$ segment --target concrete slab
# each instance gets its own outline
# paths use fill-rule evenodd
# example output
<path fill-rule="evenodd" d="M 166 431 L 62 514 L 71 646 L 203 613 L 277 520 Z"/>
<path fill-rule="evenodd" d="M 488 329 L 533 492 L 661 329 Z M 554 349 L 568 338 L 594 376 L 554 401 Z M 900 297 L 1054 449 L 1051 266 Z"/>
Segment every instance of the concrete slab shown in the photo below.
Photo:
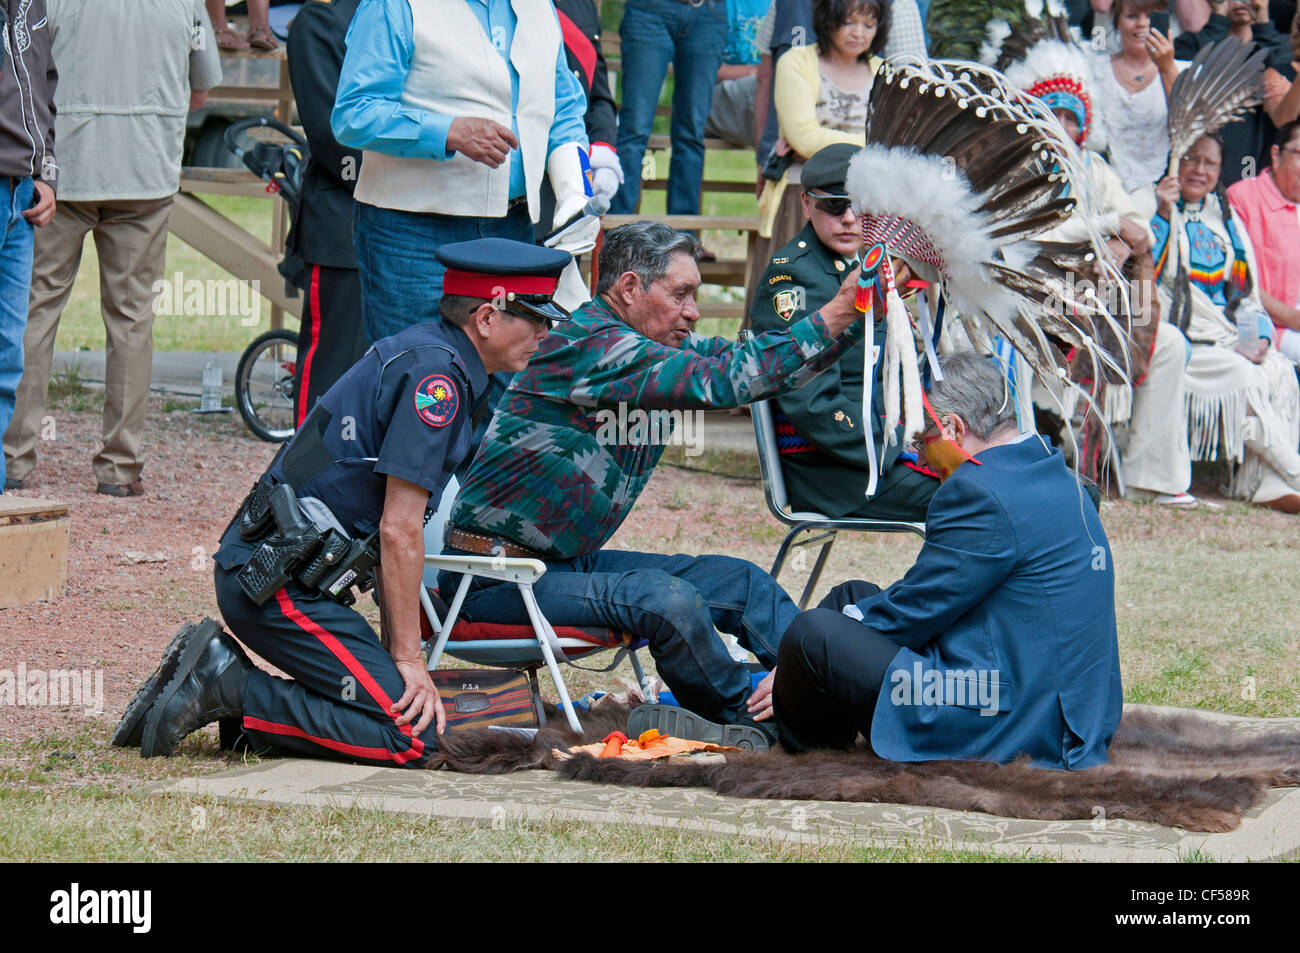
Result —
<path fill-rule="evenodd" d="M 765 838 L 811 843 L 848 841 L 877 846 L 911 844 L 985 850 L 1012 856 L 1042 856 L 1061 860 L 1144 862 L 1175 861 L 1191 858 L 1237 861 L 1300 858 L 1300 789 L 1276 790 L 1247 814 L 1238 830 L 1224 834 L 1187 833 L 1146 823 L 1117 820 L 1038 821 L 1012 819 L 972 812 L 890 804 L 760 800 L 725 797 L 706 790 L 630 788 L 560 780 L 548 770 L 493 776 L 369 767 L 300 759 L 282 759 L 208 776 L 153 784 L 147 790 L 154 794 L 187 794 L 287 805 L 339 808 L 359 806 L 425 817 L 447 818 L 497 826 L 515 821 L 576 821 L 604 825 L 667 826 L 723 836 Z M 1201 712 L 1246 734 L 1300 728 L 1300 719 L 1246 719 Z"/>

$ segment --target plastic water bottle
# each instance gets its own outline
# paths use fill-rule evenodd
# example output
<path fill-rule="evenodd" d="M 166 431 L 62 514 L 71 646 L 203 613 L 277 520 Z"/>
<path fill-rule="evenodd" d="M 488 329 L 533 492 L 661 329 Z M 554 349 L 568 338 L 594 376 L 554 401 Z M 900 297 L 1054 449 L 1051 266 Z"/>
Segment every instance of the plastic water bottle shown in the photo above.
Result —
<path fill-rule="evenodd" d="M 1236 310 L 1236 322 L 1239 340 L 1239 346 L 1245 349 L 1253 348 L 1260 337 L 1260 321 L 1263 311 L 1250 300 L 1242 300 Z"/>
<path fill-rule="evenodd" d="M 200 405 L 195 412 L 199 414 L 228 412 L 230 408 L 222 407 L 222 393 L 223 373 L 220 365 L 216 359 L 210 359 L 205 365 L 202 377 L 202 386 L 200 398 Z"/>

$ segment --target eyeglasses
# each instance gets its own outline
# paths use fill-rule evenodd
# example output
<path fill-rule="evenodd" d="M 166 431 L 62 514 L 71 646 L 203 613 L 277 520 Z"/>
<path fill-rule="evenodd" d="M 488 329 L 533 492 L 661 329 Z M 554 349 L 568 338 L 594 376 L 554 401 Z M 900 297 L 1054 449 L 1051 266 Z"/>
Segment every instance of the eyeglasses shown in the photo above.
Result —
<path fill-rule="evenodd" d="M 513 318 L 524 320 L 536 325 L 543 326 L 549 331 L 554 328 L 554 320 L 549 317 L 545 317 L 532 313 L 521 310 L 513 310 L 509 308 L 504 308 L 501 312 Z"/>
<path fill-rule="evenodd" d="M 1292 148 L 1288 146 L 1279 147 L 1279 152 L 1289 153 L 1293 155 L 1300 155 L 1300 149 Z"/>
<path fill-rule="evenodd" d="M 1199 168 L 1208 171 L 1217 171 L 1221 166 L 1220 160 L 1205 159 L 1186 155 L 1181 160 L 1181 164 L 1185 164 L 1189 168 L 1195 169 Z"/>
<path fill-rule="evenodd" d="M 841 217 L 851 208 L 852 200 L 846 197 L 818 197 L 810 192 L 810 197 L 814 198 L 814 207 L 819 211 L 837 218 Z"/>

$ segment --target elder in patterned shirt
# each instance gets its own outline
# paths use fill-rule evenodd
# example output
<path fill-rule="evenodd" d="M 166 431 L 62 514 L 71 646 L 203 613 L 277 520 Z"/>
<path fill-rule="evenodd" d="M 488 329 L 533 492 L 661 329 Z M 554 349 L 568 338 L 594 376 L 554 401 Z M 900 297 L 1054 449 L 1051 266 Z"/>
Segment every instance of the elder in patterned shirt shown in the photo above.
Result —
<path fill-rule="evenodd" d="M 729 725 L 749 723 L 750 744 L 764 737 L 748 719 L 767 716 L 769 705 L 750 712 L 751 682 L 746 668 L 732 659 L 715 630 L 733 634 L 768 669 L 774 668 L 780 639 L 798 607 L 765 571 L 749 562 L 726 556 L 659 555 L 602 548 L 626 517 L 660 459 L 681 412 L 739 406 L 802 386 L 863 338 L 863 327 L 853 303 L 857 272 L 849 273 L 839 293 L 827 305 L 785 329 L 738 342 L 696 335 L 699 244 L 692 236 L 656 223 L 640 222 L 607 232 L 600 257 L 597 297 L 549 335 L 503 397 L 455 504 L 447 538 L 447 551 L 532 556 L 546 561 L 549 571 L 533 585 L 539 604 L 553 625 L 606 626 L 646 638 L 660 675 L 682 705 L 703 717 Z M 478 579 L 463 608 L 476 621 L 514 623 L 526 616 L 516 588 Z"/>

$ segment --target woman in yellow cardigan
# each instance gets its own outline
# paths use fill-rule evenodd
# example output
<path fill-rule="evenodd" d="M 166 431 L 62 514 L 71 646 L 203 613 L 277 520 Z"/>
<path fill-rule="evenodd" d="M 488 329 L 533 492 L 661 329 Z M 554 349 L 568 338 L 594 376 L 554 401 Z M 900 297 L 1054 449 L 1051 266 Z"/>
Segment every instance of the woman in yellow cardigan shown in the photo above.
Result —
<path fill-rule="evenodd" d="M 817 42 L 794 46 L 781 56 L 775 66 L 773 94 L 780 133 L 774 152 L 791 157 L 789 168 L 779 181 L 768 181 L 760 201 L 760 226 L 753 277 L 760 275 L 771 257 L 797 234 L 804 224 L 799 197 L 799 171 L 805 158 L 834 143 L 865 144 L 866 107 L 873 78 L 883 60 L 878 54 L 888 40 L 888 0 L 813 0 L 813 22 Z M 747 299 L 752 303 L 753 287 Z"/>

